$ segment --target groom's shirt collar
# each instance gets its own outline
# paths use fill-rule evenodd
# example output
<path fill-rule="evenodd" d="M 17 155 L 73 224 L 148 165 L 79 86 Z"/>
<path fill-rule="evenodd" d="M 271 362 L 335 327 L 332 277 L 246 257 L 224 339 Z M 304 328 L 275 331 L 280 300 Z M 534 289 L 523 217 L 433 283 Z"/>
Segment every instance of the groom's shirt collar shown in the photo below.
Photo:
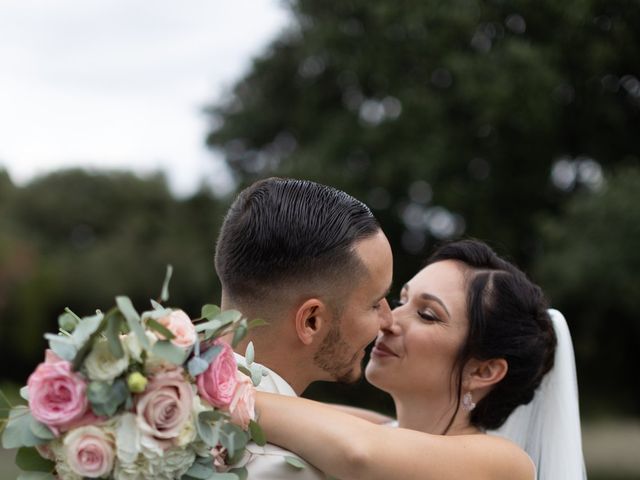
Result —
<path fill-rule="evenodd" d="M 271 393 L 276 393 L 288 396 L 297 396 L 293 389 L 282 377 L 272 370 L 261 364 L 263 371 L 263 375 L 260 383 L 256 388 L 260 391 Z M 244 356 L 234 353 L 236 360 L 238 364 L 246 367 L 246 360 Z"/>

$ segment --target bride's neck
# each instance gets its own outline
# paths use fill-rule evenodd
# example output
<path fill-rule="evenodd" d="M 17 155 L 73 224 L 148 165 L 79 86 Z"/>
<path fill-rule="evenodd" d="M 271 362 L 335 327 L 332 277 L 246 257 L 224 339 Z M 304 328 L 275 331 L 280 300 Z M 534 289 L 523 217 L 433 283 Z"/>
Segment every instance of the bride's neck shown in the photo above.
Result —
<path fill-rule="evenodd" d="M 440 435 L 445 434 L 445 429 L 447 435 L 455 435 L 479 433 L 479 429 L 469 424 L 469 415 L 460 407 L 456 413 L 456 405 L 448 400 L 436 400 L 426 401 L 424 396 L 416 397 L 409 396 L 405 397 L 394 397 L 399 427 L 415 430 L 431 434 Z M 454 412 L 455 416 L 451 423 Z"/>

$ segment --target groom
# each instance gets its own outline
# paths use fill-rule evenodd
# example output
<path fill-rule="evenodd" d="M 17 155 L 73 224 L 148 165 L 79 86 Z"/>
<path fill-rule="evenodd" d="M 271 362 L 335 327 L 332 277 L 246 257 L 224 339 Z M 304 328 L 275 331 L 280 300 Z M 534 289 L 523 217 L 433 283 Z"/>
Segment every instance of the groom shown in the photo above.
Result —
<path fill-rule="evenodd" d="M 360 378 L 365 347 L 374 339 L 379 328 L 389 324 L 392 317 L 386 299 L 392 280 L 392 256 L 388 241 L 368 207 L 346 193 L 327 186 L 304 180 L 270 178 L 255 183 L 240 193 L 228 211 L 217 242 L 215 260 L 216 270 L 222 285 L 222 309 L 238 309 L 246 318 L 264 318 L 270 326 L 253 330 L 236 351 L 243 352 L 248 342 L 253 341 L 257 361 L 265 366 L 268 374 L 262 381 L 260 389 L 290 395 L 299 395 L 313 382 L 318 380 L 352 382 Z M 262 448 L 252 444 L 248 448 L 251 455 L 248 461 L 249 479 L 319 479 L 325 477 L 319 471 L 309 468 L 299 471 L 285 463 L 283 456 L 293 454 L 271 445 Z"/>

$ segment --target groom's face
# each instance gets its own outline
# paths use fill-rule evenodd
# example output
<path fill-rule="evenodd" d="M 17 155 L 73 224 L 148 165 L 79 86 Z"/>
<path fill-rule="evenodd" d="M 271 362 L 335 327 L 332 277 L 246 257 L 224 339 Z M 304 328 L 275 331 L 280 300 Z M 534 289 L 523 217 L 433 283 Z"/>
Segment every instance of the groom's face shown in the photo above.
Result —
<path fill-rule="evenodd" d="M 362 376 L 362 363 L 367 345 L 373 341 L 379 329 L 391 321 L 391 314 L 389 306 L 385 298 L 389 291 L 392 280 L 392 255 L 389 243 L 383 232 L 379 231 L 376 235 L 360 241 L 356 244 L 355 251 L 368 271 L 357 279 L 339 318 L 333 320 L 314 358 L 316 364 L 331 376 L 332 380 L 343 382 L 355 382 Z"/>

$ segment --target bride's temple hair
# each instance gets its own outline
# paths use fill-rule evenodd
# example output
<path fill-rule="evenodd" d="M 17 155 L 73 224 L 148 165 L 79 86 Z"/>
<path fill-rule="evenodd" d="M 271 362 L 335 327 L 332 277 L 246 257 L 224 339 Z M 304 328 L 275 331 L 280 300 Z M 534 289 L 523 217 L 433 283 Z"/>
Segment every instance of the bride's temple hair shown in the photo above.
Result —
<path fill-rule="evenodd" d="M 556 338 L 547 309 L 547 302 L 541 289 L 529 280 L 525 274 L 512 264 L 501 258 L 486 244 L 473 240 L 463 240 L 441 246 L 428 260 L 427 264 L 445 260 L 459 261 L 466 271 L 467 304 L 466 308 L 469 325 L 467 336 L 458 354 L 452 375 L 456 390 L 456 409 L 444 433 L 448 431 L 460 406 L 462 390 L 462 369 L 469 359 L 487 360 L 504 357 L 508 364 L 508 370 L 504 378 L 494 386 L 488 394 L 480 400 L 470 414 L 470 424 L 485 430 L 495 429 L 502 425 L 516 407 L 530 402 L 543 377 L 552 368 L 556 344 Z"/>

